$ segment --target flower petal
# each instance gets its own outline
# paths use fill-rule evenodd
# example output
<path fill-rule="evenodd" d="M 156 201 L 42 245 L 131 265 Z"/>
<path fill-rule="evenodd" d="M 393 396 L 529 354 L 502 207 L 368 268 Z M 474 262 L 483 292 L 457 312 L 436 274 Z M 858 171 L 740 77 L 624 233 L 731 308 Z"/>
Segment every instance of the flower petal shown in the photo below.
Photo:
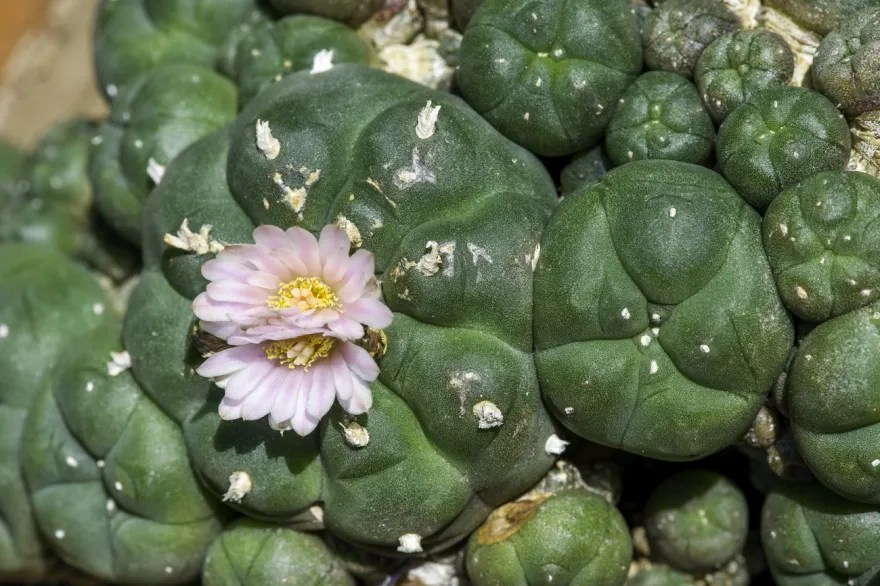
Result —
<path fill-rule="evenodd" d="M 327 225 L 321 230 L 319 241 L 319 249 L 322 260 L 326 261 L 330 257 L 337 253 L 343 253 L 347 258 L 351 245 L 350 240 L 346 232 L 334 225 Z"/>
<path fill-rule="evenodd" d="M 339 401 L 344 410 L 353 415 L 358 415 L 368 412 L 372 405 L 372 394 L 368 385 L 357 377 L 353 377 L 352 380 L 352 395 L 348 401 Z"/>
<path fill-rule="evenodd" d="M 310 389 L 307 398 L 307 414 L 318 421 L 330 410 L 336 397 L 336 391 L 332 372 L 329 364 L 326 361 L 313 365 L 308 374 L 312 378 Z"/>
<path fill-rule="evenodd" d="M 392 323 L 393 315 L 389 307 L 379 300 L 367 298 L 361 298 L 344 305 L 345 316 L 348 318 L 364 324 L 370 327 L 378 329 L 386 328 Z"/>
<path fill-rule="evenodd" d="M 276 248 L 283 248 L 287 247 L 289 241 L 284 230 L 277 226 L 271 225 L 260 225 L 254 230 L 253 234 L 254 242 L 258 245 L 271 249 Z"/>
<path fill-rule="evenodd" d="M 224 397 L 221 401 L 218 408 L 218 413 L 221 419 L 226 420 L 234 420 L 240 418 L 241 410 L 241 401 L 234 400 L 227 397 Z"/>
<path fill-rule="evenodd" d="M 226 349 L 215 354 L 210 357 L 200 366 L 195 370 L 199 375 L 208 378 L 226 376 L 239 371 L 243 369 L 261 357 L 265 359 L 265 354 L 259 346 L 244 346 Z"/>
<path fill-rule="evenodd" d="M 224 386 L 225 396 L 235 400 L 243 400 L 251 394 L 259 383 L 269 375 L 276 366 L 264 354 L 261 358 L 255 360 L 248 365 L 231 376 Z"/>
<path fill-rule="evenodd" d="M 350 342 L 343 342 L 341 348 L 344 357 L 347 365 L 356 376 L 368 382 L 371 382 L 377 379 L 380 371 L 378 366 L 371 355 L 364 349 Z"/>
<path fill-rule="evenodd" d="M 317 240 L 311 233 L 299 227 L 292 227 L 287 230 L 287 235 L 293 246 L 294 250 L 305 266 L 307 274 L 316 276 L 321 274 L 320 254 Z"/>
<path fill-rule="evenodd" d="M 296 410 L 296 405 L 297 397 L 303 393 L 304 380 L 303 382 L 304 371 L 300 369 L 287 369 L 287 371 L 279 384 L 279 391 L 272 406 L 270 415 L 276 422 L 283 422 L 292 418 Z"/>
<path fill-rule="evenodd" d="M 257 420 L 269 414 L 275 401 L 276 396 L 279 388 L 279 383 L 283 378 L 284 370 L 290 370 L 285 367 L 275 365 L 264 378 L 258 381 L 253 381 L 251 392 L 243 401 L 241 407 L 241 418 L 245 420 Z"/>

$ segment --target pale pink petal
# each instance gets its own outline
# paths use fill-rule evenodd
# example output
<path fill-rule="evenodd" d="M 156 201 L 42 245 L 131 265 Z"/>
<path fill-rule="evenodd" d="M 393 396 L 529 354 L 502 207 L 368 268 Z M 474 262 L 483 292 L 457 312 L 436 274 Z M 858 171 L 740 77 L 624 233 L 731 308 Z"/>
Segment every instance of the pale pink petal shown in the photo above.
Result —
<path fill-rule="evenodd" d="M 308 388 L 309 384 L 307 380 L 303 387 L 303 392 L 298 393 L 296 403 L 295 413 L 291 419 L 291 424 L 294 431 L 301 436 L 307 435 L 313 431 L 317 425 L 317 420 L 309 416 L 306 411 Z"/>
<path fill-rule="evenodd" d="M 283 422 L 292 418 L 295 412 L 297 396 L 303 392 L 303 378 L 304 372 L 300 369 L 287 369 L 283 379 L 271 411 L 271 417 L 278 422 Z"/>
<path fill-rule="evenodd" d="M 225 396 L 235 400 L 243 400 L 253 392 L 257 385 L 271 373 L 277 366 L 272 362 L 264 355 L 256 359 L 248 365 L 231 376 L 226 382 L 224 388 L 225 392 Z"/>
<path fill-rule="evenodd" d="M 297 253 L 291 249 L 277 249 L 272 252 L 273 256 L 289 270 L 292 278 L 308 276 L 308 270 L 306 265 Z"/>
<path fill-rule="evenodd" d="M 391 323 L 393 318 L 393 314 L 387 305 L 376 299 L 361 298 L 344 305 L 344 315 L 348 318 L 364 324 L 373 328 L 380 329 L 388 327 Z"/>
<path fill-rule="evenodd" d="M 374 260 L 373 255 L 369 252 L 362 249 L 355 252 L 349 260 L 348 267 L 341 285 L 337 287 L 336 293 L 343 301 L 347 302 L 360 297 L 368 280 L 374 276 Z"/>
<path fill-rule="evenodd" d="M 330 357 L 330 368 L 333 379 L 333 383 L 336 390 L 336 394 L 341 404 L 350 399 L 353 391 L 352 382 L 352 375 L 346 364 L 341 352 L 333 352 Z"/>
<path fill-rule="evenodd" d="M 270 249 L 275 248 L 284 248 L 288 246 L 288 240 L 284 230 L 279 227 L 272 225 L 261 225 L 254 230 L 253 237 L 256 244 Z"/>
<path fill-rule="evenodd" d="M 317 240 L 310 232 L 298 227 L 293 227 L 287 230 L 288 239 L 292 242 L 294 250 L 305 266 L 307 274 L 314 276 L 321 275 L 321 269 L 320 254 Z"/>
<path fill-rule="evenodd" d="M 345 231 L 334 225 L 327 225 L 322 229 L 319 239 L 319 249 L 322 259 L 326 259 L 336 253 L 341 253 L 347 256 L 351 246 L 350 240 Z"/>
<path fill-rule="evenodd" d="M 223 340 L 226 340 L 241 333 L 242 331 L 241 327 L 236 324 L 224 321 L 213 322 L 211 321 L 200 321 L 199 326 L 202 330 Z"/>
<path fill-rule="evenodd" d="M 212 378 L 229 375 L 243 369 L 247 366 L 260 358 L 265 359 L 265 354 L 261 348 L 257 346 L 246 346 L 226 349 L 215 354 L 210 357 L 200 366 L 195 370 L 199 375 L 208 378 Z"/>
<path fill-rule="evenodd" d="M 242 280 L 249 285 L 270 291 L 273 296 L 276 293 L 280 285 L 284 282 L 278 275 L 261 271 L 252 271 Z"/>
<path fill-rule="evenodd" d="M 363 337 L 365 333 L 363 326 L 356 321 L 344 317 L 328 323 L 327 326 L 330 332 L 335 337 L 343 339 L 358 339 Z"/>
<path fill-rule="evenodd" d="M 218 413 L 221 419 L 226 420 L 234 420 L 240 418 L 241 410 L 241 401 L 237 401 L 224 396 L 218 408 Z"/>
<path fill-rule="evenodd" d="M 328 362 L 315 363 L 306 375 L 312 377 L 312 384 L 307 399 L 307 414 L 319 421 L 332 407 L 336 395 L 332 373 Z"/>
<path fill-rule="evenodd" d="M 284 371 L 289 370 L 288 368 L 282 365 L 274 365 L 269 373 L 261 379 L 252 383 L 252 390 L 243 401 L 241 407 L 241 418 L 245 420 L 257 420 L 269 414 L 279 389 L 279 384 L 283 379 Z"/>
<path fill-rule="evenodd" d="M 346 401 L 339 401 L 345 411 L 353 415 L 358 415 L 368 412 L 372 405 L 372 394 L 368 385 L 356 377 L 352 377 L 352 396 Z"/>
<path fill-rule="evenodd" d="M 244 283 L 237 283 L 229 281 L 216 281 L 208 284 L 206 291 L 211 301 L 216 302 L 230 302 L 244 304 L 262 305 L 266 303 L 266 291 Z"/>
<path fill-rule="evenodd" d="M 203 277 L 211 281 L 224 279 L 237 280 L 243 280 L 251 270 L 241 264 L 225 257 L 211 259 L 201 266 L 201 272 Z"/>
<path fill-rule="evenodd" d="M 379 368 L 372 356 L 364 349 L 350 342 L 343 342 L 340 349 L 348 366 L 356 376 L 368 382 L 371 382 L 377 379 L 379 374 Z"/>

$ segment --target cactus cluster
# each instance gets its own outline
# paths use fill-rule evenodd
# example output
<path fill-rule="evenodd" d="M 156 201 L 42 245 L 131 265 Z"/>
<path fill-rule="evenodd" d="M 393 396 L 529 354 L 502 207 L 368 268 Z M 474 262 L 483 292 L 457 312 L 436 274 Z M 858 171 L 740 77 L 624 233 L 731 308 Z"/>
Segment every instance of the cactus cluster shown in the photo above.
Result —
<path fill-rule="evenodd" d="M 0 583 L 94 580 L 121 584 L 460 586 L 776 584 L 874 584 L 880 574 L 880 185 L 880 7 L 872 0 L 269 0 L 104 0 L 96 17 L 94 66 L 111 113 L 104 121 L 66 121 L 49 130 L 31 153 L 0 142 Z"/>

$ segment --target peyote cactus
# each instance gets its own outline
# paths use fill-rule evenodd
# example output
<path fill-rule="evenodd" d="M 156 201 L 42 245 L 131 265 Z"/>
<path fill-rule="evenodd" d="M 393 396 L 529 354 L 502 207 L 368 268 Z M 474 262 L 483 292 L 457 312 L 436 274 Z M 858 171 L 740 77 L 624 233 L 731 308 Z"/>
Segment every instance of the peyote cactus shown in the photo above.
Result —
<path fill-rule="evenodd" d="M 695 573 L 706 573 L 718 569 L 742 551 L 746 541 L 748 526 L 748 511 L 745 497 L 736 485 L 720 474 L 706 470 L 691 470 L 672 476 L 659 485 L 651 495 L 646 505 L 646 529 L 652 552 L 678 570 Z"/>
<path fill-rule="evenodd" d="M 239 98 L 242 104 L 246 103 L 265 87 L 297 71 L 306 70 L 317 72 L 340 63 L 354 63 L 367 64 L 371 58 L 371 49 L 354 31 L 337 22 L 319 17 L 299 15 L 284 18 L 277 21 L 255 24 L 246 35 L 228 40 L 234 45 L 224 49 L 229 58 L 223 68 L 225 73 L 234 80 L 239 90 Z"/>
<path fill-rule="evenodd" d="M 788 357 L 793 339 L 793 327 L 780 302 L 761 246 L 758 217 L 720 176 L 704 168 L 676 161 L 637 161 L 612 170 L 603 180 L 566 198 L 551 219 L 543 237 L 535 275 L 535 356 L 542 391 L 555 416 L 570 429 L 589 440 L 656 458 L 682 461 L 706 456 L 735 442 L 746 430 Z"/>
<path fill-rule="evenodd" d="M 96 70 L 102 89 L 111 100 L 115 100 L 122 88 L 137 77 L 161 65 L 178 64 L 190 64 L 213 68 L 217 63 L 222 43 L 240 22 L 250 20 L 259 15 L 256 0 L 103 0 L 98 16 L 95 43 Z"/>
<path fill-rule="evenodd" d="M 791 367 L 787 383 L 787 397 L 792 426 L 799 451 L 819 481 L 847 499 L 876 505 L 880 504 L 880 429 L 877 404 L 880 399 L 880 387 L 877 382 L 877 370 L 880 341 L 877 328 L 880 323 L 880 307 L 876 303 L 825 322 L 816 328 L 805 338 Z"/>
<path fill-rule="evenodd" d="M 880 562 L 880 512 L 876 507 L 847 501 L 817 485 L 782 485 L 768 496 L 762 510 L 761 533 L 763 546 L 775 582 L 781 586 L 793 586 L 831 584 L 873 584 L 874 571 Z"/>
<path fill-rule="evenodd" d="M 110 320 L 110 307 L 103 291 L 87 272 L 48 247 L 18 244 L 1 244 L 0 249 L 0 369 L 4 374 L 0 387 L 0 518 L 0 581 L 23 581 L 41 577 L 49 567 L 49 559 L 34 521 L 32 505 L 19 466 L 19 454 L 33 449 L 24 435 L 25 417 L 37 394 L 52 383 L 57 370 L 71 353 L 71 340 L 89 339 Z"/>
<path fill-rule="evenodd" d="M 293 576 L 295 586 L 355 586 L 355 581 L 345 570 L 342 563 L 318 537 L 275 525 L 247 519 L 243 519 L 228 525 L 212 544 L 206 555 L 201 582 L 204 586 L 237 586 L 241 584 L 286 584 Z"/>
<path fill-rule="evenodd" d="M 550 1 L 540 3 L 523 0 L 487 0 L 469 23 L 462 42 L 458 81 L 464 96 L 472 106 L 505 135 L 536 153 L 544 155 L 565 155 L 592 147 L 600 141 L 615 104 L 640 70 L 642 57 L 635 17 L 627 8 L 625 0 L 584 0 L 577 2 Z"/>
<path fill-rule="evenodd" d="M 352 25 L 359 25 L 383 8 L 386 0 L 269 0 L 272 6 L 284 14 L 299 13 L 308 13 L 345 22 Z"/>
<path fill-rule="evenodd" d="M 368 68 L 341 65 L 323 73 L 298 73 L 272 86 L 249 103 L 232 128 L 196 143 L 173 162 L 148 203 L 144 248 L 147 271 L 130 304 L 125 337 L 136 375 L 151 397 L 183 424 L 191 460 L 208 488 L 251 516 L 280 521 L 314 516 L 310 509 L 322 500 L 324 524 L 337 535 L 366 547 L 407 553 L 439 549 L 464 537 L 496 506 L 523 492 L 547 470 L 553 457 L 546 447 L 556 431 L 541 402 L 532 360 L 531 278 L 540 233 L 553 204 L 554 187 L 532 155 L 505 140 L 456 98 Z M 222 345 L 202 368 L 194 352 L 192 300 L 211 283 L 195 306 L 202 319 L 202 335 L 240 345 L 260 333 L 209 321 L 228 315 L 232 307 L 212 315 L 211 304 L 245 299 L 218 281 L 233 265 L 203 263 L 227 243 L 257 242 L 256 247 L 239 250 L 264 266 L 264 277 L 278 280 L 284 269 L 255 260 L 290 241 L 317 247 L 303 229 L 273 230 L 269 227 L 297 225 L 316 231 L 332 220 L 339 226 L 321 233 L 321 255 L 341 245 L 337 231 L 355 248 L 359 264 L 373 257 L 394 322 L 369 345 L 382 370 L 368 392 L 355 380 L 354 394 L 337 391 L 343 408 L 334 408 L 316 431 L 298 438 L 316 424 L 335 397 L 319 386 L 308 412 L 285 399 L 272 408 L 276 387 L 242 386 L 248 377 L 226 378 L 239 365 L 270 365 L 280 346 L 235 346 L 236 361 L 220 360 Z M 276 285 L 256 302 L 281 308 L 294 290 Z M 256 419 L 268 413 L 274 427 L 293 430 L 283 436 L 262 421 L 225 421 L 220 417 Z M 222 404 L 219 390 L 192 370 L 198 368 L 227 387 Z M 319 359 L 335 348 L 307 339 Z M 332 290 L 318 288 L 312 292 L 332 307 Z M 294 376 L 284 361 L 272 376 Z M 217 257 L 235 261 L 238 247 Z M 335 333 L 340 336 L 361 326 L 351 323 Z M 363 362 L 360 379 L 370 380 L 369 365 Z M 344 91 L 355 82 L 358 92 Z"/>
<path fill-rule="evenodd" d="M 880 212 L 880 179 L 859 172 L 845 171 L 831 171 L 816 174 L 781 193 L 768 208 L 763 221 L 764 246 L 781 296 L 789 310 L 802 319 L 816 322 L 847 313 L 869 304 L 880 298 L 880 235 L 874 227 L 874 220 Z"/>
<path fill-rule="evenodd" d="M 706 162 L 712 154 L 715 136 L 715 129 L 694 85 L 683 77 L 674 73 L 657 71 L 644 73 L 627 89 L 616 105 L 606 133 L 606 149 L 611 159 L 617 166 L 633 160 L 654 159 L 666 159 L 698 164 Z"/>
<path fill-rule="evenodd" d="M 694 77 L 706 107 L 716 123 L 721 123 L 738 106 L 744 102 L 751 101 L 755 95 L 768 88 L 788 83 L 792 78 L 794 71 L 794 56 L 788 44 L 777 34 L 763 30 L 745 30 L 722 35 L 711 42 L 701 54 L 695 66 Z"/>
<path fill-rule="evenodd" d="M 706 46 L 719 36 L 739 29 L 742 25 L 736 15 L 721 2 L 714 0 L 665 0 L 647 16 L 642 33 L 642 38 L 645 51 L 645 61 L 648 68 L 676 73 L 689 79 L 693 77 L 698 58 Z"/>
<path fill-rule="evenodd" d="M 821 171 L 843 170 L 848 160 L 851 144 L 849 130 L 843 117 L 828 99 L 816 92 L 801 88 L 780 86 L 769 88 L 735 109 L 726 119 L 719 132 L 717 151 L 721 173 L 746 200 L 758 210 L 764 210 L 781 191 Z"/>
<path fill-rule="evenodd" d="M 467 554 L 467 569 L 474 586 L 528 586 L 534 584 L 558 584 L 562 586 L 621 585 L 625 583 L 627 571 L 632 557 L 632 546 L 625 521 L 615 507 L 599 496 L 580 488 L 568 488 L 549 492 L 538 489 L 494 511 L 487 520 L 470 538 Z"/>
<path fill-rule="evenodd" d="M 853 14 L 841 23 L 839 27 L 826 36 L 818 48 L 813 67 L 813 81 L 816 89 L 829 97 L 834 104 L 849 116 L 856 116 L 865 112 L 880 109 L 880 5 Z"/>
<path fill-rule="evenodd" d="M 95 138 L 89 173 L 100 212 L 118 233 L 134 244 L 139 245 L 141 237 L 141 215 L 144 201 L 153 186 L 161 181 L 165 166 L 186 146 L 224 126 L 234 118 L 237 110 L 236 90 L 231 82 L 210 70 L 194 65 L 168 65 L 151 71 L 125 85 L 114 101 L 110 117 L 100 128 Z"/>
<path fill-rule="evenodd" d="M 0 241 L 15 241 L 49 245 L 71 256 L 75 256 L 114 281 L 120 281 L 132 273 L 137 263 L 133 251 L 114 235 L 95 211 L 92 187 L 87 174 L 90 142 L 95 135 L 95 125 L 81 120 L 72 120 L 55 125 L 41 139 L 35 151 L 27 160 L 21 193 L 3 204 L 3 216 L 0 220 Z"/>

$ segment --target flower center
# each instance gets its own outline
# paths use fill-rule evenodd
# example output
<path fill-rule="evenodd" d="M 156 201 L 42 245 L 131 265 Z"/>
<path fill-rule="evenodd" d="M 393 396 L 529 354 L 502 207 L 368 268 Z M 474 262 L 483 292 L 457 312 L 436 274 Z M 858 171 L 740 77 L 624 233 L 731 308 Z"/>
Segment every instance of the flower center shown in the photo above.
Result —
<path fill-rule="evenodd" d="M 278 310 L 296 307 L 303 311 L 315 309 L 334 308 L 340 307 L 339 299 L 330 287 L 320 279 L 315 277 L 300 277 L 280 285 L 276 295 L 271 296 L 266 300 L 269 308 Z"/>
<path fill-rule="evenodd" d="M 264 352 L 269 359 L 277 361 L 281 365 L 287 365 L 291 370 L 301 366 L 307 371 L 314 362 L 328 356 L 334 345 L 334 338 L 328 337 L 318 334 L 314 334 L 297 338 L 271 342 L 264 347 Z"/>

